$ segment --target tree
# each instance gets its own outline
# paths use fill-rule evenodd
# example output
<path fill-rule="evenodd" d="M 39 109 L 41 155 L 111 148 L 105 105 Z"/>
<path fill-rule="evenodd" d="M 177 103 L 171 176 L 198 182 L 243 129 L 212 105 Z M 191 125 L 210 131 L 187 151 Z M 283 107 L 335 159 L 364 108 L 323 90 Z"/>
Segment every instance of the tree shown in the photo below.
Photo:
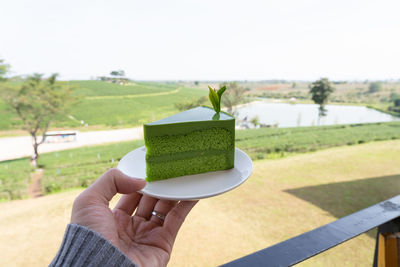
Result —
<path fill-rule="evenodd" d="M 400 99 L 400 95 L 398 93 L 394 92 L 392 92 L 389 97 L 389 99 L 392 101 L 396 101 L 394 100 Z M 392 90 L 394 90 L 393 88 Z"/>
<path fill-rule="evenodd" d="M 8 72 L 9 68 L 9 65 L 5 63 L 4 64 L 4 60 L 0 59 L 0 81 L 4 81 L 5 80 L 4 75 Z"/>
<path fill-rule="evenodd" d="M 373 82 L 369 84 L 369 88 L 368 93 L 374 93 L 380 91 L 382 88 L 382 84 L 379 82 Z"/>
<path fill-rule="evenodd" d="M 390 111 L 400 114 L 400 98 L 396 99 L 393 102 L 393 106 L 389 106 L 388 109 Z"/>
<path fill-rule="evenodd" d="M 224 83 L 220 84 L 220 88 L 221 88 L 226 85 L 227 89 L 224 94 L 224 97 L 222 97 L 222 101 L 223 105 L 227 108 L 229 113 L 235 113 L 234 109 L 236 105 L 237 105 L 243 102 L 244 98 L 245 88 L 241 86 L 236 82 L 231 82 L 227 83 Z"/>
<path fill-rule="evenodd" d="M 23 126 L 24 130 L 28 131 L 32 138 L 33 142 L 34 155 L 32 157 L 32 163 L 35 163 L 37 158 L 39 157 L 38 148 L 45 140 L 45 134 L 50 125 L 57 115 L 63 114 L 73 101 L 73 97 L 71 93 L 71 88 L 62 85 L 58 82 L 56 82 L 57 74 L 53 74 L 48 79 L 43 79 L 43 75 L 39 74 L 35 74 L 28 77 L 22 85 L 14 88 L 10 87 L 3 90 L 3 97 L 9 105 L 18 115 L 23 122 Z"/>
<path fill-rule="evenodd" d="M 110 74 L 112 76 L 125 76 L 125 71 L 123 70 L 117 70 L 115 71 L 111 71 Z"/>
<path fill-rule="evenodd" d="M 333 93 L 335 89 L 334 88 L 327 78 L 320 78 L 322 79 L 318 80 L 311 84 L 310 88 L 310 92 L 312 96 L 312 100 L 317 104 L 319 105 L 319 117 L 324 116 L 326 115 L 326 111 L 325 106 L 331 93 Z"/>

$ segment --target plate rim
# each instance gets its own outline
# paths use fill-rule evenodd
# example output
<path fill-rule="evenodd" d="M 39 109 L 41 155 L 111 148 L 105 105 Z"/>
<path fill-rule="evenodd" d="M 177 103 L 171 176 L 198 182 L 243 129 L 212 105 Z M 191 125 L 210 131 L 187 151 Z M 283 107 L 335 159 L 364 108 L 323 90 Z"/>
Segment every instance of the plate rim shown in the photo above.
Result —
<path fill-rule="evenodd" d="M 245 156 L 248 161 L 249 165 L 249 172 L 247 177 L 241 176 L 240 181 L 232 186 L 226 188 L 222 190 L 208 194 L 204 194 L 200 196 L 192 196 L 182 197 L 176 198 L 178 197 L 173 197 L 157 194 L 155 194 L 145 190 L 145 188 L 139 191 L 138 192 L 144 195 L 150 196 L 158 199 L 167 200 L 183 201 L 192 200 L 198 200 L 213 197 L 230 191 L 238 187 L 248 180 L 253 172 L 253 162 L 249 156 L 242 150 L 236 147 L 235 148 L 235 153 L 238 152 Z M 117 168 L 119 170 L 125 174 L 123 170 L 120 169 L 120 165 L 123 160 L 129 157 L 129 155 L 133 154 L 139 150 L 146 150 L 145 146 L 141 146 L 124 155 L 118 163 Z M 234 169 L 238 170 L 242 174 L 242 173 L 235 165 L 232 169 L 209 172 L 206 172 L 210 174 L 220 172 L 225 172 Z M 190 177 L 198 174 L 188 175 L 178 177 L 170 178 L 171 179 L 185 177 Z M 145 180 L 145 177 L 134 177 L 140 179 Z M 161 181 L 167 181 L 167 179 Z M 236 156 L 235 159 L 236 162 Z"/>

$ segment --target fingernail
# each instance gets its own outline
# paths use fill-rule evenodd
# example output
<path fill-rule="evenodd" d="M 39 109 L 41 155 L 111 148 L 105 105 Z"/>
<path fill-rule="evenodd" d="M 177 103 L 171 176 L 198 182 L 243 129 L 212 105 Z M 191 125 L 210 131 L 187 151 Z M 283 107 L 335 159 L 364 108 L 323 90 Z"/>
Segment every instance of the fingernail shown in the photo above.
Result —
<path fill-rule="evenodd" d="M 144 179 L 130 176 L 128 177 L 134 180 L 142 181 L 146 181 Z"/>

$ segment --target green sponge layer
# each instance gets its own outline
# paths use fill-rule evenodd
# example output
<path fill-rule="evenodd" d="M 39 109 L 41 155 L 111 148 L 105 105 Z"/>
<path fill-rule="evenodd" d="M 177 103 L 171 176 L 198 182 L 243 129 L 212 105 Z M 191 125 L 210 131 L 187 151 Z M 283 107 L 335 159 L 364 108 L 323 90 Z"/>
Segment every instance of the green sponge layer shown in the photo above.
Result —
<path fill-rule="evenodd" d="M 144 125 L 144 137 L 146 149 L 146 167 L 147 181 L 153 181 L 188 175 L 213 171 L 229 169 L 234 167 L 235 141 L 235 119 L 232 115 L 223 112 L 217 113 L 212 108 L 206 107 L 199 107 L 181 112 L 155 122 L 148 123 Z"/>
<path fill-rule="evenodd" d="M 226 150 L 233 146 L 234 138 L 232 133 L 227 128 L 208 128 L 210 129 L 197 130 L 186 134 L 178 135 L 169 135 L 149 137 L 145 139 L 145 143 L 147 151 L 146 154 L 150 160 L 150 156 L 155 156 L 166 155 L 190 151 L 209 150 Z"/>
<path fill-rule="evenodd" d="M 161 180 L 173 177 L 196 174 L 201 173 L 212 171 L 223 170 L 229 169 L 234 167 L 234 149 L 229 151 L 212 155 L 205 155 L 203 156 L 164 162 L 160 162 L 154 163 L 147 162 L 146 167 L 147 176 L 146 180 L 150 182 L 152 181 Z"/>

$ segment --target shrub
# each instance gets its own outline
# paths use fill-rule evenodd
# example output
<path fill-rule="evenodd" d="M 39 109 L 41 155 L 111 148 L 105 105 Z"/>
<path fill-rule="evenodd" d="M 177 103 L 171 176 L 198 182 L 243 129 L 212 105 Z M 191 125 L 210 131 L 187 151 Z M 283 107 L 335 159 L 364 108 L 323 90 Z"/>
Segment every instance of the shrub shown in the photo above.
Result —
<path fill-rule="evenodd" d="M 371 83 L 370 83 L 368 92 L 370 93 L 374 93 L 380 91 L 382 88 L 382 84 L 379 82 L 373 82 Z"/>
<path fill-rule="evenodd" d="M 265 155 L 260 153 L 256 155 L 256 159 L 261 160 L 261 159 L 265 159 Z"/>

